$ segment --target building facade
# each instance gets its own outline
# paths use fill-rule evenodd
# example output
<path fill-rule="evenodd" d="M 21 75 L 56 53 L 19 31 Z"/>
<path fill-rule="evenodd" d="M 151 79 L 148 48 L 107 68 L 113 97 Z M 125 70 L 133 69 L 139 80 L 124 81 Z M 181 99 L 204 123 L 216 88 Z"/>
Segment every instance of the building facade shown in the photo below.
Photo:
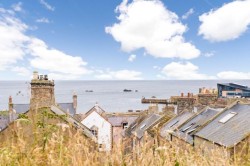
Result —
<path fill-rule="evenodd" d="M 96 105 L 87 112 L 85 118 L 80 122 L 91 130 L 92 134 L 96 136 L 99 149 L 99 151 L 110 151 L 112 148 L 112 126 L 110 122 L 101 114 L 105 112 L 105 111 L 96 104 Z"/>
<path fill-rule="evenodd" d="M 250 89 L 249 87 L 236 84 L 232 83 L 226 83 L 222 84 L 217 84 L 218 92 L 218 97 L 227 98 L 250 98 Z"/>

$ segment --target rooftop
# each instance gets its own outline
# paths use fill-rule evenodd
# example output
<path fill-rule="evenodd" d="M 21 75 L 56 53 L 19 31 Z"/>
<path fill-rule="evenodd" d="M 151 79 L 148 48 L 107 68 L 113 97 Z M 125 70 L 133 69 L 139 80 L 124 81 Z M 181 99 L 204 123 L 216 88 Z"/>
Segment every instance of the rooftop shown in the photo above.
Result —
<path fill-rule="evenodd" d="M 244 104 L 235 104 L 234 106 L 228 109 L 223 110 L 220 114 L 213 118 L 214 119 L 203 128 L 195 134 L 199 137 L 204 138 L 208 140 L 219 144 L 227 147 L 231 147 L 238 143 L 250 134 L 250 127 L 249 129 L 250 123 L 250 105 Z"/>
<path fill-rule="evenodd" d="M 186 141 L 191 144 L 193 144 L 193 137 L 192 137 L 198 130 L 200 128 L 208 121 L 216 115 L 219 111 L 214 109 L 209 108 L 205 108 L 204 110 L 190 118 L 184 123 L 180 126 L 178 130 L 177 130 L 172 134 Z"/>

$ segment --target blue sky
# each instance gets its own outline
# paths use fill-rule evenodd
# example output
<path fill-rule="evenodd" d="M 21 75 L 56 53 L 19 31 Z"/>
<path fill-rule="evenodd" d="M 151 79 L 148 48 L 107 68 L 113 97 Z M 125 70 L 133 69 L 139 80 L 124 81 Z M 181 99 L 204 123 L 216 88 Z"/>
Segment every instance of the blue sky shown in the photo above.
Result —
<path fill-rule="evenodd" d="M 218 1 L 206 0 L 133 0 L 65 0 L 61 1 L 55 0 L 29 0 L 21 1 L 9 0 L 0 2 L 0 80 L 29 80 L 34 69 L 44 74 L 49 74 L 50 78 L 60 80 L 144 80 L 172 79 L 177 80 L 236 79 L 250 79 L 249 63 L 250 59 L 249 53 L 250 33 L 250 0 L 235 1 L 225 0 Z"/>

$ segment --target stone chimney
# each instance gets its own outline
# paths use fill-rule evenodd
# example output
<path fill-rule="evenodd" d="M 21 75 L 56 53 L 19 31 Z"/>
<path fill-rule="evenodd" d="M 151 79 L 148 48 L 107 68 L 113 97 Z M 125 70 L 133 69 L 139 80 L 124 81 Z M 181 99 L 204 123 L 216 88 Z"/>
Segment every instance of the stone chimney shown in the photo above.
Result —
<path fill-rule="evenodd" d="M 74 91 L 73 98 L 73 107 L 76 112 L 77 106 L 77 95 Z"/>
<path fill-rule="evenodd" d="M 158 104 L 150 104 L 150 105 L 148 109 L 148 114 L 157 113 L 159 112 Z"/>
<path fill-rule="evenodd" d="M 177 115 L 181 113 L 186 111 L 189 112 L 193 112 L 194 109 L 195 99 L 189 92 L 187 96 L 184 96 L 182 92 L 181 96 L 176 99 L 177 103 Z"/>
<path fill-rule="evenodd" d="M 48 80 L 48 76 L 46 75 L 38 75 L 37 71 L 33 73 L 33 78 L 31 81 L 31 91 L 30 106 L 30 110 L 35 110 L 39 108 L 46 107 L 51 107 L 51 105 L 55 105 L 54 86 L 54 81 Z"/>
<path fill-rule="evenodd" d="M 14 115 L 13 104 L 12 98 L 13 97 L 9 96 L 9 101 L 8 105 L 9 109 L 9 122 L 12 122 L 13 120 L 13 113 Z"/>

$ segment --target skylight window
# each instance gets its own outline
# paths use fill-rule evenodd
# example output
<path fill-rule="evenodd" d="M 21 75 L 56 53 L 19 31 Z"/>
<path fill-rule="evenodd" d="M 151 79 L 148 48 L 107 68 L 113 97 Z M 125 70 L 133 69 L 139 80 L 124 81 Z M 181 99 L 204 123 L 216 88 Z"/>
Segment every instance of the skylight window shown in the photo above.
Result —
<path fill-rule="evenodd" d="M 188 131 L 187 130 L 187 134 L 189 134 L 196 130 L 200 125 L 195 126 L 193 129 L 192 129 Z"/>
<path fill-rule="evenodd" d="M 191 123 L 190 125 L 182 130 L 182 132 L 184 132 L 191 128 L 194 124 L 195 126 L 195 123 Z"/>
<path fill-rule="evenodd" d="M 236 115 L 238 114 L 235 112 L 231 112 L 225 116 L 221 119 L 218 121 L 221 123 L 225 123 L 235 116 Z"/>
<path fill-rule="evenodd" d="M 177 121 L 170 126 L 170 128 L 177 124 L 179 121 L 180 120 Z"/>
<path fill-rule="evenodd" d="M 143 125 L 139 128 L 142 129 L 147 126 L 146 125 L 146 124 Z"/>

